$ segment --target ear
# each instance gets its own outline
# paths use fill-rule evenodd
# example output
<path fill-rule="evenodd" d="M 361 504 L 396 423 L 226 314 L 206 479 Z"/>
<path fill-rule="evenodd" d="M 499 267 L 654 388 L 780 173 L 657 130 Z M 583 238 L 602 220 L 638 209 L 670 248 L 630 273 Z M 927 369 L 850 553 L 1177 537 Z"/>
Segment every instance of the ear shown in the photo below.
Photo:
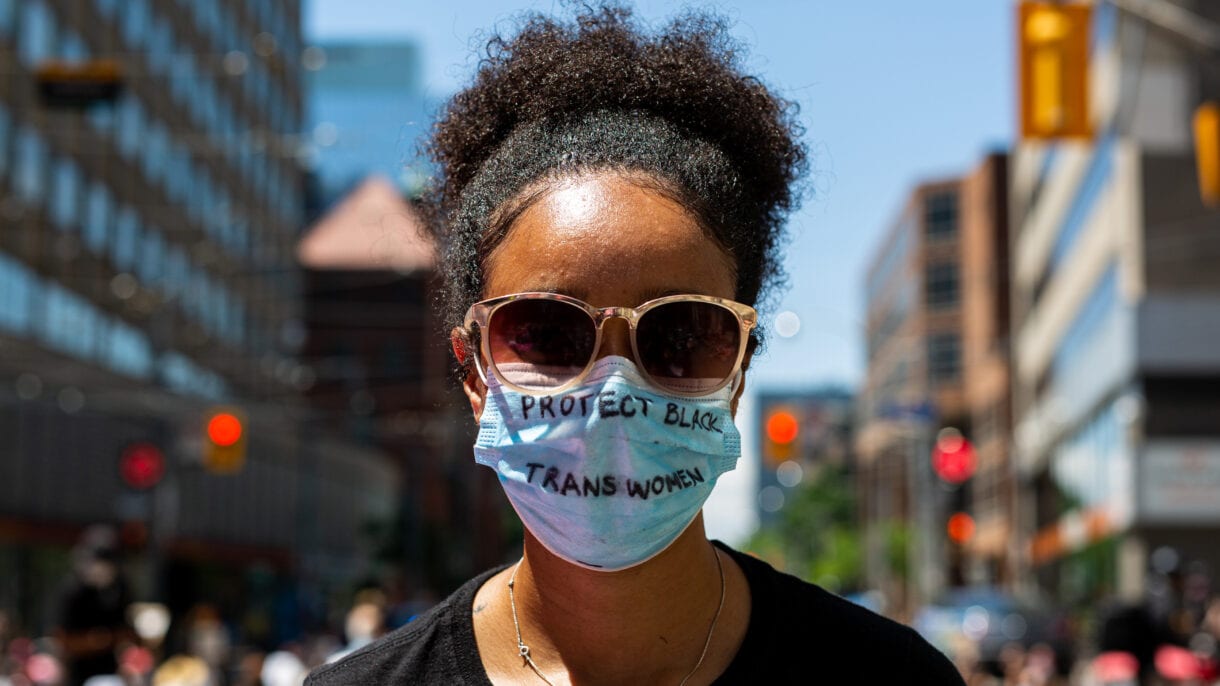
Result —
<path fill-rule="evenodd" d="M 476 369 L 473 356 L 478 354 L 470 342 L 468 332 L 460 327 L 455 327 L 451 332 L 451 345 L 455 356 L 461 367 L 465 372 L 462 385 L 465 393 L 471 405 L 473 416 L 477 423 L 480 419 L 484 404 L 487 390 Z"/>

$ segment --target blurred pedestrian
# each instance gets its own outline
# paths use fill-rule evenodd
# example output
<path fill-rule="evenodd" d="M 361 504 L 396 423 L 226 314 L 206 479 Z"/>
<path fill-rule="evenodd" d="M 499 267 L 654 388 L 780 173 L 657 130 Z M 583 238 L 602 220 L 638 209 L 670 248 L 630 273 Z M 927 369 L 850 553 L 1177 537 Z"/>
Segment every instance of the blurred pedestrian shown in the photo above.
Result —
<path fill-rule="evenodd" d="M 232 686 L 263 686 L 261 674 L 265 656 L 261 651 L 251 648 L 246 648 L 241 650 L 236 660 L 235 672 Z"/>
<path fill-rule="evenodd" d="M 231 638 L 218 610 L 208 603 L 199 603 L 186 614 L 186 628 L 187 650 L 190 655 L 199 659 L 208 667 L 212 682 L 223 685 L 227 682 L 226 674 L 231 651 Z"/>
<path fill-rule="evenodd" d="M 334 662 L 371 643 L 383 634 L 385 629 L 385 614 L 381 605 L 374 602 L 359 602 L 351 608 L 347 615 L 345 623 L 345 635 L 347 642 L 345 646 L 327 657 L 326 662 Z"/>
<path fill-rule="evenodd" d="M 118 673 L 118 650 L 137 641 L 136 634 L 127 621 L 127 610 L 130 600 L 128 588 L 119 566 L 117 537 L 112 527 L 97 525 L 86 528 L 72 554 L 73 570 L 71 579 L 61 595 L 59 617 L 56 636 L 62 647 L 69 686 L 80 686 L 90 677 L 97 675 L 114 675 Z"/>
<path fill-rule="evenodd" d="M 1154 657 L 1157 646 L 1162 642 L 1163 634 L 1157 627 L 1156 621 L 1148 607 L 1143 604 L 1124 604 L 1115 605 L 1104 612 L 1100 624 L 1100 634 L 1098 638 L 1098 649 L 1100 653 L 1125 653 L 1131 655 L 1139 666 L 1139 674 L 1146 678 L 1152 674 Z"/>
<path fill-rule="evenodd" d="M 1016 641 L 1010 641 L 1001 648 L 998 660 L 1004 686 L 1022 686 L 1022 676 L 1026 667 L 1027 653 L 1024 645 Z"/>
<path fill-rule="evenodd" d="M 164 662 L 160 667 L 155 670 L 151 686 L 218 686 L 210 669 L 204 661 L 195 656 L 183 655 L 175 655 Z"/>
<path fill-rule="evenodd" d="M 300 686 L 304 683 L 308 670 L 305 664 L 296 653 L 289 650 L 282 649 L 269 653 L 264 659 L 261 671 L 261 679 L 263 686 Z M 357 681 L 352 681 L 353 684 L 363 682 Z"/>

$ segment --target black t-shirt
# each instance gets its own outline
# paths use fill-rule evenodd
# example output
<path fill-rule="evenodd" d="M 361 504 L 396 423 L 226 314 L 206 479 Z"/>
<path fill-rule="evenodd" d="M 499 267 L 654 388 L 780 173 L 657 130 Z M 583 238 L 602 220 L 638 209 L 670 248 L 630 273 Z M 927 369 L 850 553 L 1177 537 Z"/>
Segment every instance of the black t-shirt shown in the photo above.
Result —
<path fill-rule="evenodd" d="M 714 684 L 866 684 L 928 686 L 961 686 L 963 681 L 947 658 L 909 628 L 853 604 L 825 590 L 778 571 L 762 561 L 720 545 L 743 569 L 750 588 L 752 607 L 746 636 L 735 658 Z M 473 627 L 472 605 L 477 589 L 504 566 L 477 576 L 423 616 L 337 662 L 319 668 L 305 681 L 307 686 L 345 686 L 371 684 L 440 684 L 490 686 L 479 655 Z"/>

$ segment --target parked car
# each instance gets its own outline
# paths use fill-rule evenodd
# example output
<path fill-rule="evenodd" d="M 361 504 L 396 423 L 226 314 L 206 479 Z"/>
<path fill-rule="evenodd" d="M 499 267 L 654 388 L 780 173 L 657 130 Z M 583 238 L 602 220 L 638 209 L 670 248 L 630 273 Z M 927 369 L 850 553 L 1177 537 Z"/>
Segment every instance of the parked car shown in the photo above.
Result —
<path fill-rule="evenodd" d="M 977 647 L 980 663 L 996 675 L 1000 675 L 1000 657 L 1005 646 L 1016 643 L 1026 649 L 1038 644 L 1048 644 L 1055 652 L 1057 669 L 1062 675 L 1070 671 L 1074 647 L 1068 617 L 1041 599 L 1020 597 L 992 586 L 952 589 L 936 601 L 919 610 L 913 618 L 912 625 L 924 637 L 943 651 L 950 652 L 961 638 L 969 639 Z"/>

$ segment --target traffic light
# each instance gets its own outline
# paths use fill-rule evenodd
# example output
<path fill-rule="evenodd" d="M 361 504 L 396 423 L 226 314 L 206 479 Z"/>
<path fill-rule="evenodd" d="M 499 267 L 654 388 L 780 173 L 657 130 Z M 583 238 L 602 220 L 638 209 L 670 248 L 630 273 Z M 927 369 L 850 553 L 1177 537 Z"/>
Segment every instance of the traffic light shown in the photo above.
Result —
<path fill-rule="evenodd" d="M 972 444 L 956 428 L 948 427 L 939 431 L 931 456 L 933 469 L 937 476 L 947 483 L 955 485 L 961 484 L 967 480 L 975 473 L 977 466 L 977 458 Z"/>
<path fill-rule="evenodd" d="M 777 466 L 793 457 L 796 439 L 799 433 L 799 421 L 793 413 L 785 409 L 773 409 L 768 412 L 765 419 L 765 425 L 764 458 L 773 466 Z"/>
<path fill-rule="evenodd" d="M 151 489 L 159 483 L 165 472 L 165 459 L 161 450 L 155 445 L 145 442 L 138 442 L 126 446 L 120 454 L 119 465 L 119 471 L 120 477 L 125 485 L 134 490 L 141 491 Z"/>
<path fill-rule="evenodd" d="M 968 513 L 963 511 L 959 511 L 952 514 L 948 519 L 946 525 L 946 534 L 953 543 L 960 545 L 964 545 L 970 541 L 974 534 L 976 526 L 973 517 Z"/>
<path fill-rule="evenodd" d="M 1197 167 L 1201 198 L 1204 203 L 1212 207 L 1220 207 L 1220 103 L 1208 102 L 1197 108 L 1193 120 Z"/>
<path fill-rule="evenodd" d="M 239 414 L 229 409 L 215 409 L 207 415 L 204 434 L 203 449 L 203 465 L 209 471 L 216 474 L 231 474 L 241 471 L 244 465 L 246 445 L 246 434 L 243 420 Z"/>
<path fill-rule="evenodd" d="M 1026 139 L 1091 138 L 1092 132 L 1089 105 L 1089 55 L 1091 16 L 1091 5 L 1025 1 L 1019 4 L 1017 25 L 1019 53 L 1020 110 L 1021 136 Z"/>

